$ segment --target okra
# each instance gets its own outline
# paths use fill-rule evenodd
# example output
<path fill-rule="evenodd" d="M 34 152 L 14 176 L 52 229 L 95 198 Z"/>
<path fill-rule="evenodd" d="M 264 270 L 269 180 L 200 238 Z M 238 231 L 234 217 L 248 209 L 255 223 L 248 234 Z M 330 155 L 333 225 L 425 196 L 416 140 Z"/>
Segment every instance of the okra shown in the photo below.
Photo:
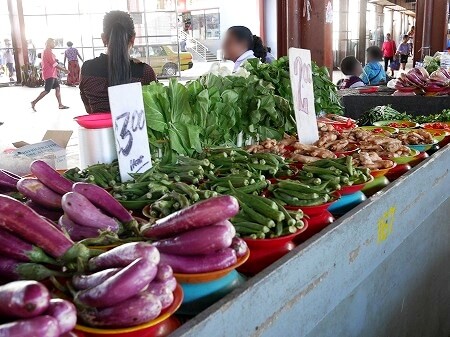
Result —
<path fill-rule="evenodd" d="M 173 186 L 174 190 L 179 193 L 183 193 L 189 196 L 190 199 L 195 202 L 196 200 L 197 202 L 200 198 L 200 197 L 197 192 L 194 188 L 182 182 L 176 182 L 178 183 L 174 183 Z"/>
<path fill-rule="evenodd" d="M 278 207 L 280 211 L 284 213 L 286 222 L 289 226 L 297 224 L 296 223 L 296 219 L 292 218 L 291 214 L 284 208 L 284 206 L 279 203 L 280 202 L 274 201 L 277 202 Z"/>
<path fill-rule="evenodd" d="M 275 227 L 275 222 L 267 217 L 262 215 L 254 210 L 250 207 L 244 204 L 241 204 L 241 207 L 244 213 L 245 214 L 253 221 L 262 225 L 266 226 L 270 228 Z"/>
<path fill-rule="evenodd" d="M 315 193 L 304 193 L 286 189 L 281 189 L 276 189 L 277 193 L 278 192 L 284 193 L 302 200 L 308 200 L 315 199 L 319 198 L 319 194 Z"/>
<path fill-rule="evenodd" d="M 239 227 L 239 228 L 243 227 L 254 230 L 256 232 L 268 233 L 270 230 L 270 228 L 264 225 L 254 222 L 236 222 L 235 226 Z"/>

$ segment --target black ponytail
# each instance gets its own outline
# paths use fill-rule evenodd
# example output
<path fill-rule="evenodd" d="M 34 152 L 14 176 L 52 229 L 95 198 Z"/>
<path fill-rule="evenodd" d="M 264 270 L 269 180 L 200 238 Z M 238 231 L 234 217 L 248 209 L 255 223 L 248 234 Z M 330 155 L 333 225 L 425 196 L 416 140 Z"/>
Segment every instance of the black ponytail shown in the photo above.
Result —
<path fill-rule="evenodd" d="M 260 62 L 266 63 L 267 49 L 263 44 L 262 40 L 259 36 L 253 35 L 253 47 L 252 49 L 254 53 L 255 57 L 259 58 L 262 61 Z"/>
<path fill-rule="evenodd" d="M 260 37 L 253 35 L 249 28 L 242 26 L 233 26 L 228 29 L 228 32 L 232 34 L 239 42 L 245 42 L 247 46 L 247 50 L 253 50 L 255 57 L 260 58 L 261 62 L 266 63 L 267 49 L 264 45 Z"/>
<path fill-rule="evenodd" d="M 120 11 L 111 11 L 105 15 L 103 23 L 103 31 L 105 39 L 108 41 L 108 82 L 109 86 L 131 83 L 131 69 L 129 51 L 129 45 L 135 34 L 134 24 L 130 14 Z"/>

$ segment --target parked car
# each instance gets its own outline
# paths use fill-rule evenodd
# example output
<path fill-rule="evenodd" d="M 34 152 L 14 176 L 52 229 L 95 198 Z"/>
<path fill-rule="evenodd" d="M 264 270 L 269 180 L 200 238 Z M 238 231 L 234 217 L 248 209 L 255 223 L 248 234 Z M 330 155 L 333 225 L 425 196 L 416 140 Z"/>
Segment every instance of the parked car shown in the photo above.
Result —
<path fill-rule="evenodd" d="M 132 50 L 131 56 L 136 58 L 144 62 L 149 62 L 157 75 L 161 77 L 169 77 L 177 75 L 179 70 L 183 71 L 192 68 L 193 64 L 192 60 L 193 60 L 192 54 L 188 52 L 180 52 L 178 59 L 177 45 L 150 45 L 148 46 L 134 46 Z M 148 61 L 147 59 L 147 49 L 148 51 Z M 180 62 L 180 68 L 178 65 Z"/>

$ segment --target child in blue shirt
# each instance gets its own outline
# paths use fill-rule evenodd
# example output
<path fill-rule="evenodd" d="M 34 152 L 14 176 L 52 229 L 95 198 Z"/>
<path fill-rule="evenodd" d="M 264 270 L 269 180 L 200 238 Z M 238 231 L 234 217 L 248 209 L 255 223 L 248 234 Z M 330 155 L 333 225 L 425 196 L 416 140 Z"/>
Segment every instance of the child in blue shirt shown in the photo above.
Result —
<path fill-rule="evenodd" d="M 383 67 L 380 62 L 383 58 L 383 54 L 380 48 L 376 46 L 371 46 L 366 50 L 367 54 L 367 63 L 364 68 L 361 76 L 361 80 L 367 85 L 377 85 L 386 83 L 386 74 Z"/>

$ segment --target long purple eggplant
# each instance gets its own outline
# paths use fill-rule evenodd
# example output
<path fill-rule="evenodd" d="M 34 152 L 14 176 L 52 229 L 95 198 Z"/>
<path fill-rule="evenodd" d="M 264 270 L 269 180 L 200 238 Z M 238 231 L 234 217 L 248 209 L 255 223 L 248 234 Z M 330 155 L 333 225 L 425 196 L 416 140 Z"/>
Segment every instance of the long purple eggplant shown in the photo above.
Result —
<path fill-rule="evenodd" d="M 239 258 L 247 254 L 248 250 L 248 248 L 247 244 L 243 239 L 236 237 L 234 237 L 232 241 L 231 247 L 236 253 L 237 258 Z"/>
<path fill-rule="evenodd" d="M 138 258 L 143 258 L 156 265 L 160 262 L 160 255 L 158 250 L 150 244 L 145 242 L 132 242 L 117 247 L 89 260 L 89 269 L 93 271 L 100 270 L 108 268 L 125 267 Z"/>
<path fill-rule="evenodd" d="M 88 238 L 97 238 L 100 234 L 100 230 L 96 228 L 92 227 L 84 226 L 78 224 L 73 221 L 65 214 L 59 218 L 58 223 L 58 227 L 67 233 L 71 239 L 75 241 L 79 241 Z"/>
<path fill-rule="evenodd" d="M 16 190 L 16 185 L 19 179 L 17 176 L 5 170 L 0 169 L 0 186 L 5 187 L 7 187 L 13 190 Z"/>
<path fill-rule="evenodd" d="M 0 286 L 0 306 L 0 316 L 5 316 L 15 318 L 28 318 L 37 316 L 43 313 L 49 307 L 50 296 L 46 287 L 38 282 L 34 281 L 15 281 L 2 286 Z"/>
<path fill-rule="evenodd" d="M 167 308 L 173 303 L 174 297 L 173 292 L 163 283 L 158 283 L 160 282 L 155 283 L 151 282 L 148 287 L 146 291 L 147 291 L 154 295 L 160 300 L 162 306 L 162 310 Z"/>
<path fill-rule="evenodd" d="M 56 222 L 64 213 L 62 209 L 50 209 L 33 202 L 32 200 L 28 200 L 25 204 L 36 212 L 40 215 L 52 221 Z"/>
<path fill-rule="evenodd" d="M 227 248 L 214 254 L 193 256 L 184 256 L 161 253 L 161 263 L 169 264 L 173 269 L 175 273 L 193 274 L 216 271 L 230 267 L 237 262 L 236 252 L 231 248 Z"/>
<path fill-rule="evenodd" d="M 0 227 L 6 228 L 13 232 L 22 238 L 44 250 L 47 254 L 57 258 L 61 257 L 72 247 L 74 243 L 52 224 L 48 221 L 44 219 L 37 213 L 27 206 L 8 196 L 0 195 Z"/>
<path fill-rule="evenodd" d="M 171 292 L 175 291 L 177 284 L 176 278 L 173 276 L 163 281 L 153 280 L 150 285 L 154 285 L 158 284 L 162 286 L 167 287 Z"/>
<path fill-rule="evenodd" d="M 160 252 L 164 253 L 182 255 L 204 255 L 213 253 L 217 251 L 228 247 L 231 245 L 233 237 L 229 229 L 225 226 L 209 226 L 196 229 L 186 232 L 174 237 L 160 240 L 153 243 Z"/>
<path fill-rule="evenodd" d="M 239 205 L 237 199 L 231 196 L 218 196 L 220 197 L 211 198 L 174 213 L 162 219 L 156 221 L 155 225 L 145 229 L 142 234 L 146 237 L 153 238 L 166 238 L 176 234 L 185 232 L 192 229 L 211 225 L 233 217 L 239 212 Z"/>
<path fill-rule="evenodd" d="M 162 307 L 160 300 L 155 296 L 148 292 L 144 291 L 114 306 L 101 309 L 89 309 L 79 311 L 79 315 L 85 324 L 96 327 L 102 327 L 117 328 L 135 326 L 148 322 L 156 318 L 160 315 Z"/>
<path fill-rule="evenodd" d="M 215 226 L 225 226 L 229 231 L 231 236 L 234 237 L 235 237 L 236 233 L 236 230 L 233 224 L 228 220 L 224 220 L 214 225 Z"/>
<path fill-rule="evenodd" d="M 2 256 L 12 258 L 22 262 L 47 263 L 51 264 L 55 264 L 56 261 L 45 254 L 45 253 L 42 249 L 22 240 L 6 229 L 0 228 L 0 253 L 2 253 Z"/>
<path fill-rule="evenodd" d="M 158 270 L 156 275 L 155 280 L 160 281 L 164 281 L 172 277 L 173 277 L 173 271 L 171 267 L 169 265 L 163 264 L 160 263 L 158 266 Z"/>
<path fill-rule="evenodd" d="M 119 231 L 119 223 L 114 219 L 104 214 L 98 209 L 84 196 L 75 192 L 69 192 L 64 195 L 62 199 L 62 207 L 65 213 L 74 221 L 79 224 L 87 227 L 91 227 L 102 230 L 108 230 L 116 232 Z"/>
<path fill-rule="evenodd" d="M 154 278 L 157 271 L 157 267 L 155 264 L 144 258 L 139 258 L 128 266 L 98 285 L 92 288 L 78 292 L 75 297 L 75 301 L 84 305 L 99 308 L 101 308 L 113 306 L 134 296 L 144 289 Z"/>
<path fill-rule="evenodd" d="M 50 316 L 45 315 L 32 318 L 24 319 L 13 322 L 0 325 L 0 337 L 26 337 L 30 336 L 49 337 L 59 337 L 60 333 L 57 320 Z"/>
<path fill-rule="evenodd" d="M 60 333 L 61 334 L 72 331 L 76 324 L 77 318 L 77 312 L 75 306 L 71 302 L 61 299 L 51 299 L 48 307 L 45 314 L 54 318 L 58 321 L 58 325 Z"/>
<path fill-rule="evenodd" d="M 29 199 L 33 200 L 36 203 L 45 207 L 52 209 L 61 209 L 61 197 L 62 196 L 50 189 L 36 178 L 21 178 L 17 183 L 17 188 L 19 192 Z"/>
<path fill-rule="evenodd" d="M 95 287 L 120 271 L 120 268 L 111 268 L 107 269 L 88 275 L 77 275 L 73 276 L 72 281 L 73 286 L 78 290 L 84 290 Z"/>
<path fill-rule="evenodd" d="M 33 174 L 43 183 L 55 192 L 61 195 L 71 191 L 72 186 L 72 182 L 61 175 L 55 170 L 45 162 L 40 160 L 36 160 L 30 165 L 30 169 Z"/>
<path fill-rule="evenodd" d="M 49 269 L 44 266 L 40 264 L 34 263 L 25 263 L 9 258 L 0 255 L 0 280 L 14 281 L 19 280 L 34 280 L 39 281 L 50 277 L 51 276 L 59 276 L 64 275 L 60 272 Z"/>
<path fill-rule="evenodd" d="M 72 190 L 86 197 L 92 203 L 103 211 L 116 218 L 121 222 L 125 224 L 134 221 L 136 221 L 126 209 L 112 196 L 108 192 L 102 188 L 94 184 L 86 183 L 82 182 L 78 182 L 73 185 Z"/>

